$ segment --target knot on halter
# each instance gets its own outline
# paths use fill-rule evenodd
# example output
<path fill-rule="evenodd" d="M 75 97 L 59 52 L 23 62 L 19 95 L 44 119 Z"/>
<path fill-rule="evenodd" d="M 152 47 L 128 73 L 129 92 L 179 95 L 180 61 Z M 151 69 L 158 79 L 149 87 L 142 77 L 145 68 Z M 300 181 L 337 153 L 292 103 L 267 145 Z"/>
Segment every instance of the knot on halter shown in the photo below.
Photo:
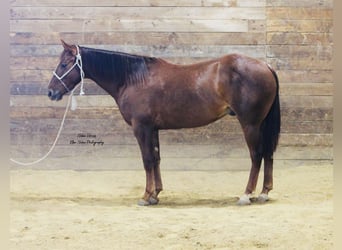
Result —
<path fill-rule="evenodd" d="M 80 95 L 84 95 L 85 94 L 84 89 L 84 80 L 85 74 L 83 70 L 82 59 L 80 52 L 79 46 L 77 44 L 76 47 L 77 49 L 76 60 L 72 67 L 61 76 L 58 76 L 56 72 L 56 69 L 53 73 L 53 74 L 60 82 L 67 91 L 67 92 L 71 92 L 71 91 L 63 81 L 63 78 L 67 76 L 76 66 L 78 67 L 80 71 L 81 83 Z"/>

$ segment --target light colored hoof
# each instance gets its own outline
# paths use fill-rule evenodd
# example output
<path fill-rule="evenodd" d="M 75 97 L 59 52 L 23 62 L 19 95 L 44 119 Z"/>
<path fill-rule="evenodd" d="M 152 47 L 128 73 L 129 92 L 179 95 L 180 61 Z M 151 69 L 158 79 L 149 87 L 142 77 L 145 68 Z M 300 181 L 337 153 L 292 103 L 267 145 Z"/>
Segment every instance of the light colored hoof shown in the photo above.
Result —
<path fill-rule="evenodd" d="M 140 199 L 137 204 L 140 206 L 149 206 L 150 205 L 149 202 L 143 199 Z"/>
<path fill-rule="evenodd" d="M 158 198 L 150 197 L 149 200 L 150 205 L 157 205 L 159 203 L 159 199 Z"/>
<path fill-rule="evenodd" d="M 250 195 L 247 195 L 245 194 L 240 197 L 238 203 L 237 201 L 237 205 L 243 206 L 248 205 L 250 205 L 251 204 Z"/>
<path fill-rule="evenodd" d="M 144 206 L 157 205 L 159 203 L 159 199 L 158 198 L 150 197 L 148 201 L 147 201 L 143 199 L 141 199 L 138 201 L 138 205 L 140 206 Z"/>
<path fill-rule="evenodd" d="M 268 201 L 269 199 L 268 195 L 264 193 L 261 193 L 258 198 L 257 201 L 260 203 L 264 203 Z"/>

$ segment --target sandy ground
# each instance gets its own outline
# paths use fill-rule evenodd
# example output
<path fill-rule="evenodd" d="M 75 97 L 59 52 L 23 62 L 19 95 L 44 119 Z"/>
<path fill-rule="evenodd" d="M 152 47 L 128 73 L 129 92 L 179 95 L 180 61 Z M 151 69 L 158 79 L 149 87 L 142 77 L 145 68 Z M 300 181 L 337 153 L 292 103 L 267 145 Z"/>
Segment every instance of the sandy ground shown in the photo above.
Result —
<path fill-rule="evenodd" d="M 136 203 L 144 191 L 144 171 L 132 171 L 80 172 L 63 170 L 53 171 L 11 170 L 11 182 L 10 245 L 11 249 L 74 249 L 232 249 L 318 249 L 333 249 L 333 165 L 320 166 L 305 166 L 274 170 L 274 189 L 270 194 L 271 200 L 265 204 L 252 203 L 250 206 L 242 207 L 235 205 L 244 188 L 249 174 L 245 171 L 219 172 L 194 172 L 166 171 L 162 172 L 165 190 L 160 194 L 160 205 L 151 207 L 138 207 Z"/>

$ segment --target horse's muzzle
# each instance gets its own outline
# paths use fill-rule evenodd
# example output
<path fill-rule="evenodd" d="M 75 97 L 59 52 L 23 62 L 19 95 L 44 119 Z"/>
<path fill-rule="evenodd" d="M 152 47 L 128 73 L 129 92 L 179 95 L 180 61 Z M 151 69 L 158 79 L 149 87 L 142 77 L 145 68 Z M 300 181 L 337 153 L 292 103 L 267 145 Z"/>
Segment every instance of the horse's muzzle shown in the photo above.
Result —
<path fill-rule="evenodd" d="M 50 100 L 54 100 L 58 101 L 62 99 L 62 95 L 63 96 L 61 92 L 57 90 L 56 91 L 51 89 L 49 89 L 48 92 L 48 98 L 49 96 Z"/>

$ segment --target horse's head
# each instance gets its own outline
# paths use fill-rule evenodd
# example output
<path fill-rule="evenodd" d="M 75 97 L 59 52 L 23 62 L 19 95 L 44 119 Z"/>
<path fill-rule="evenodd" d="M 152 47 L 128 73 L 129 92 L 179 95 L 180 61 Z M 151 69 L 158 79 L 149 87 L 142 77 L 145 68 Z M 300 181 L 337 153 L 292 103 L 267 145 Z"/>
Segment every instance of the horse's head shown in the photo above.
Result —
<path fill-rule="evenodd" d="M 48 89 L 48 96 L 51 100 L 55 100 L 57 101 L 62 99 L 63 95 L 71 91 L 81 80 L 84 74 L 82 67 L 82 61 L 79 49 L 79 47 L 75 45 L 70 45 L 61 40 L 64 50 L 60 57 L 60 61 L 56 69 L 53 73 L 54 74 L 49 84 Z"/>

